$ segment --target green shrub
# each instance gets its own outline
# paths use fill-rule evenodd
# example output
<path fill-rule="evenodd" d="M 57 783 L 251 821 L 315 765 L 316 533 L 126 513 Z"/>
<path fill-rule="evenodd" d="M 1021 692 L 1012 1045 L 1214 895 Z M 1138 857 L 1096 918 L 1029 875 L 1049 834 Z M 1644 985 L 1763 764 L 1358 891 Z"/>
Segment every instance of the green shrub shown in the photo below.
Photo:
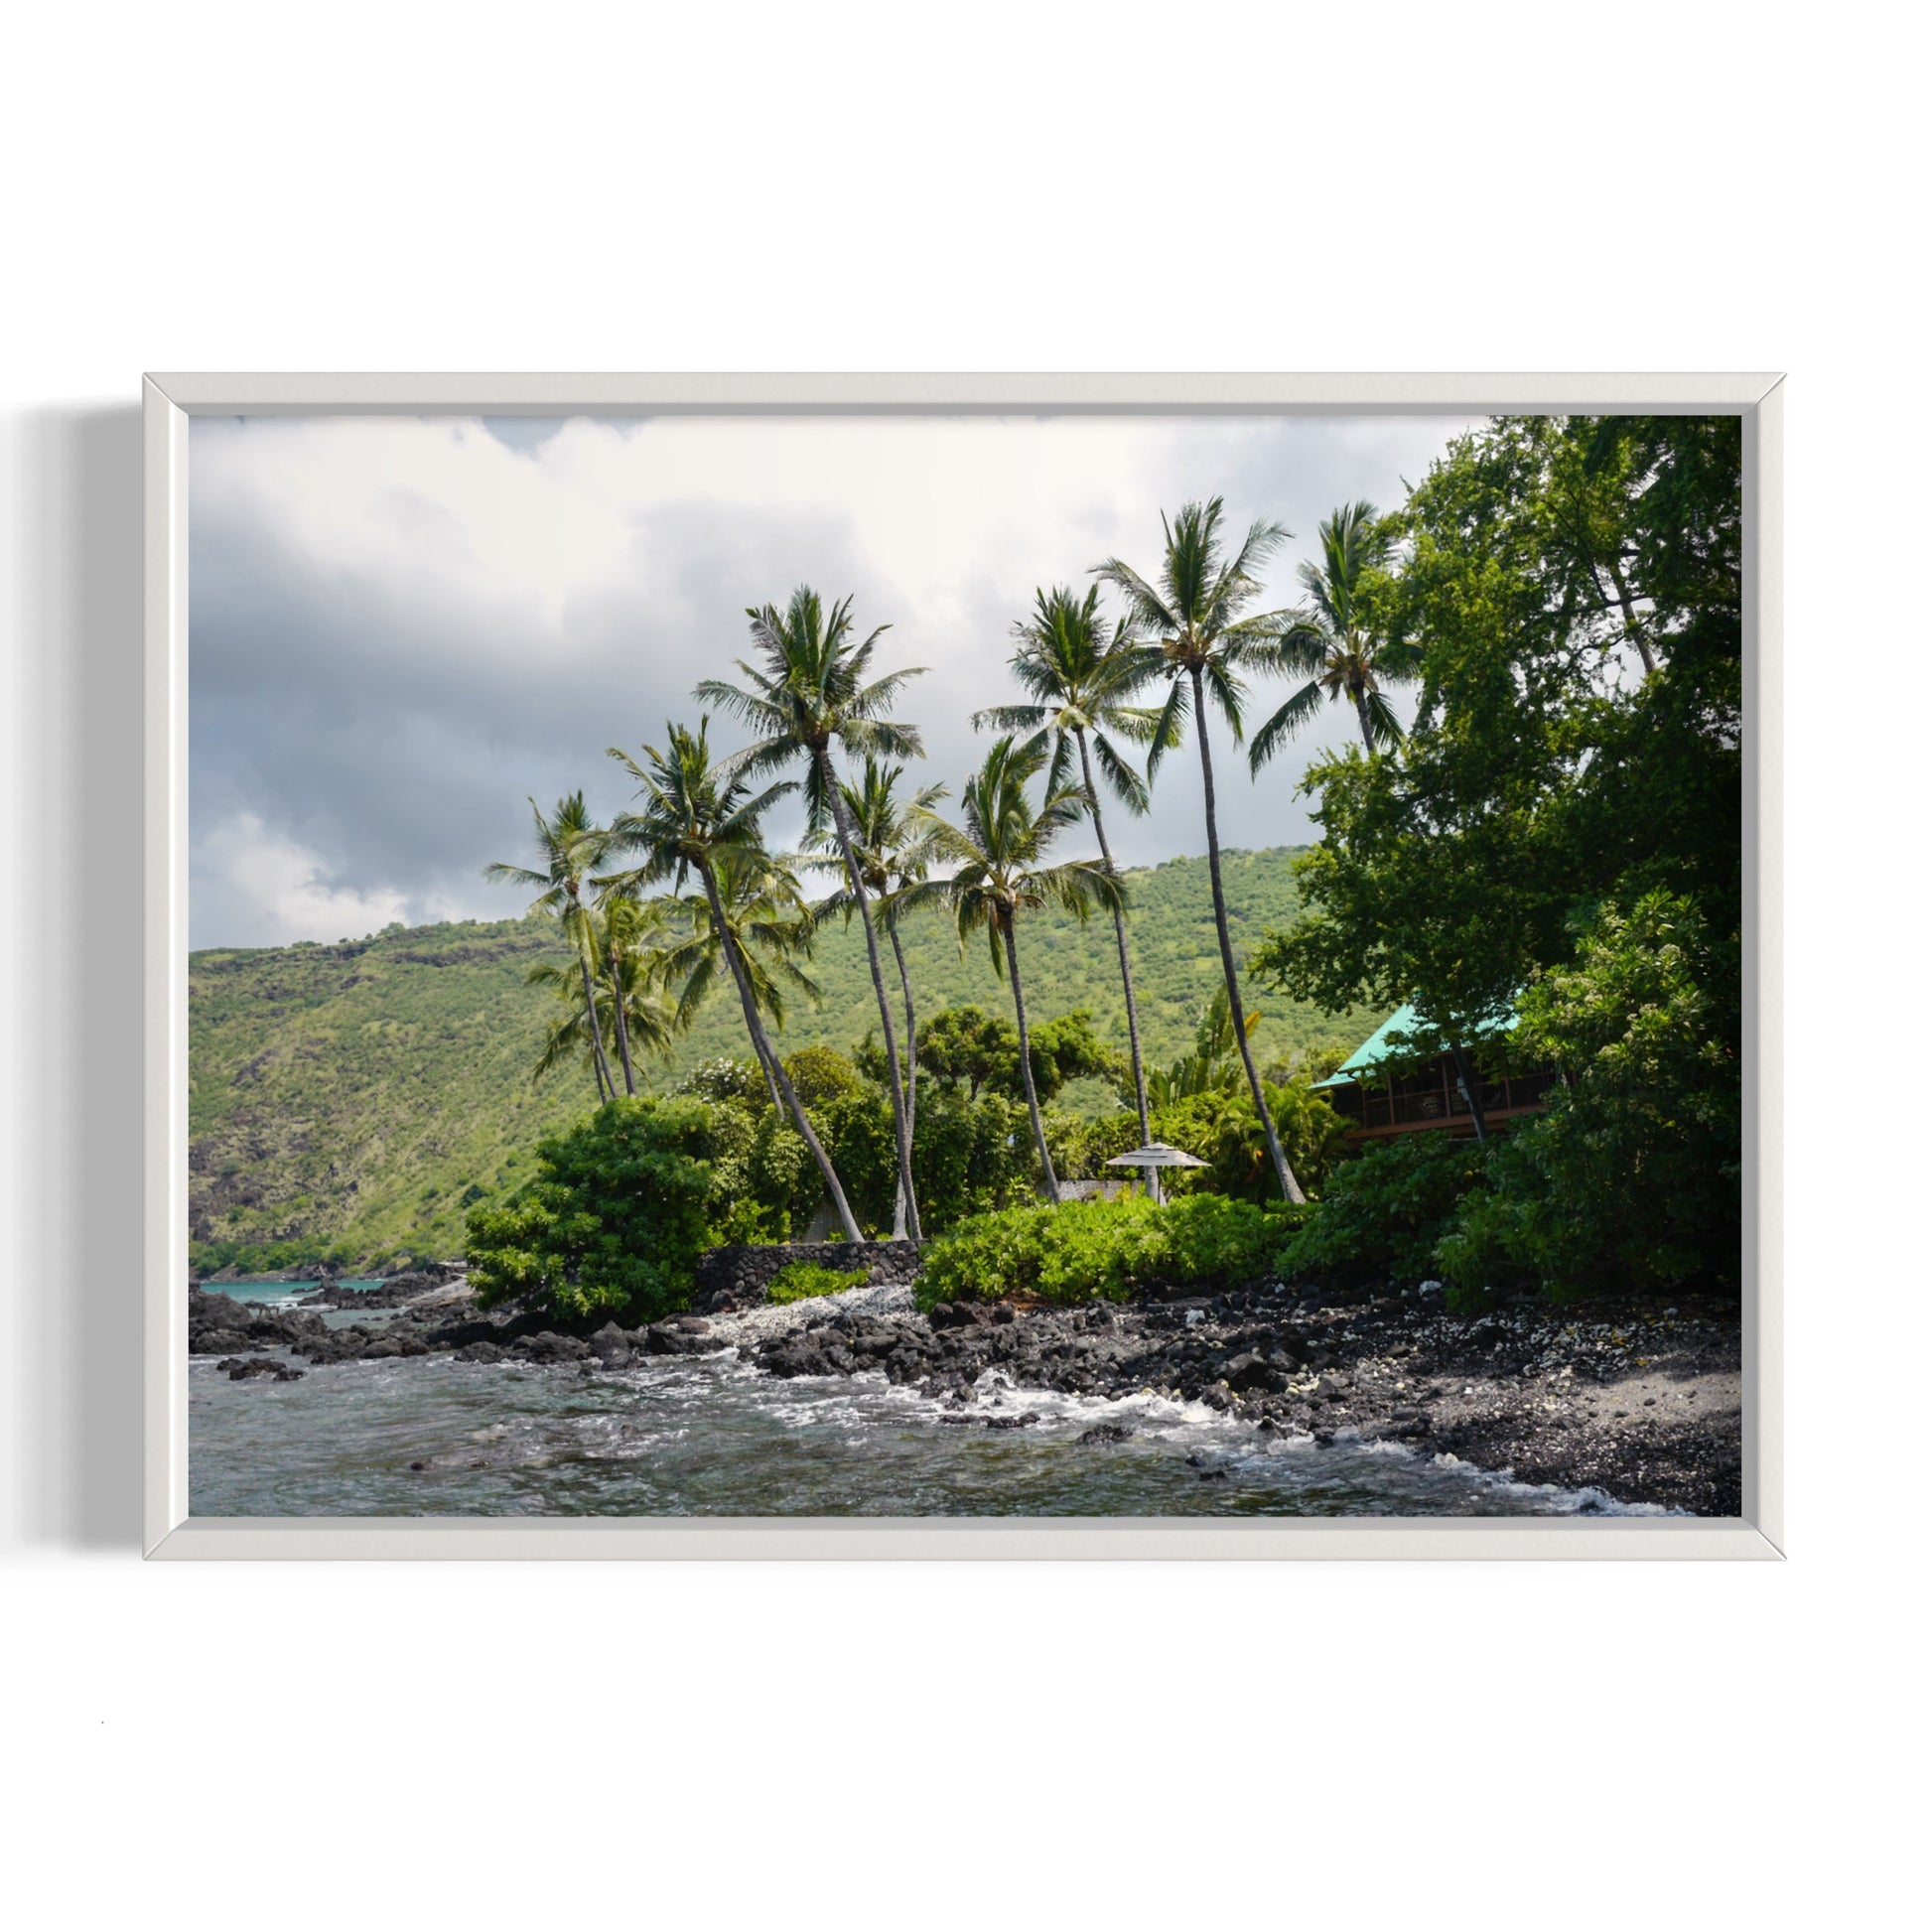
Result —
<path fill-rule="evenodd" d="M 1286 1229 L 1300 1216 L 1296 1209 L 1266 1208 L 1205 1193 L 1157 1207 L 1142 1196 L 1013 1208 L 969 1219 L 929 1245 L 914 1296 L 926 1310 L 942 1302 L 1028 1295 L 1059 1306 L 1099 1299 L 1122 1301 L 1154 1294 L 1224 1288 L 1266 1276 Z"/>
<path fill-rule="evenodd" d="M 1714 938 L 1695 902 L 1655 891 L 1625 911 L 1602 904 L 1580 932 L 1577 961 L 1544 974 L 1520 999 L 1516 1052 L 1556 1062 L 1571 1082 L 1551 1092 L 1547 1114 L 1518 1128 L 1497 1146 L 1480 1192 L 1470 1195 L 1440 1247 L 1444 1279 L 1471 1288 L 1535 1279 L 1553 1299 L 1574 1299 L 1607 1287 L 1670 1293 L 1692 1278 L 1735 1282 L 1741 1262 L 1738 952 L 1734 936 Z"/>
<path fill-rule="evenodd" d="M 867 1285 L 871 1271 L 865 1267 L 853 1272 L 843 1272 L 811 1262 L 797 1261 L 788 1264 L 773 1277 L 766 1290 L 766 1299 L 770 1304 L 783 1305 L 842 1292 Z"/>
<path fill-rule="evenodd" d="M 574 1130 L 538 1144 L 538 1174 L 499 1206 L 478 1205 L 467 1218 L 470 1277 L 483 1308 L 528 1295 L 554 1315 L 573 1318 L 604 1312 L 627 1319 L 654 1319 L 689 1305 L 697 1256 L 730 1226 L 737 1174 L 743 1167 L 751 1126 L 734 1109 L 691 1099 L 626 1098 L 606 1105 Z"/>
<path fill-rule="evenodd" d="M 1367 1150 L 1333 1172 L 1322 1196 L 1281 1250 L 1278 1270 L 1289 1280 L 1337 1279 L 1352 1283 L 1372 1279 L 1422 1280 L 1436 1269 L 1436 1246 L 1449 1229 L 1463 1198 L 1479 1182 L 1485 1151 L 1472 1140 L 1452 1140 L 1440 1132 L 1417 1132 Z"/>

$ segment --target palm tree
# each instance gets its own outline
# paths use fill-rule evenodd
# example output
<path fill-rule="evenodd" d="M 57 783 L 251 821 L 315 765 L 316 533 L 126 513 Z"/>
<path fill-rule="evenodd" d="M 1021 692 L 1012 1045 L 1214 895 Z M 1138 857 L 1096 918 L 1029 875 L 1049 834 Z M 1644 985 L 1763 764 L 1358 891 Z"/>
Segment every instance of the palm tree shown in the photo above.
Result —
<path fill-rule="evenodd" d="M 604 946 L 605 969 L 594 982 L 598 1029 L 621 1024 L 620 1037 L 660 1055 L 668 1056 L 675 1038 L 687 1023 L 677 1009 L 665 1002 L 660 993 L 662 953 L 641 947 L 614 948 L 607 941 Z M 592 1056 L 593 1028 L 579 973 L 565 964 L 543 963 L 529 969 L 524 983 L 549 988 L 563 1004 L 564 1012 L 550 1027 L 532 1077 L 538 1078 L 581 1052 L 597 1071 Z M 630 1083 L 626 1045 L 626 1075 Z"/>
<path fill-rule="evenodd" d="M 1151 1088 L 1158 1103 L 1165 1107 L 1183 1099 L 1213 1092 L 1234 1093 L 1240 1082 L 1240 1073 L 1235 1063 L 1234 1028 L 1224 987 L 1217 987 L 1197 1021 L 1194 1052 L 1151 1074 Z M 1244 1027 L 1250 1038 L 1262 1018 L 1258 1012 L 1245 1016 Z"/>
<path fill-rule="evenodd" d="M 934 899 L 952 907 L 962 943 L 976 929 L 987 933 L 996 976 L 1008 977 L 1014 1000 L 1022 1075 L 1047 1201 L 1057 1201 L 1058 1191 L 1033 1073 L 1030 1034 L 1016 939 L 1018 914 L 1057 903 L 1083 920 L 1095 903 L 1113 907 L 1122 898 L 1119 880 L 1103 865 L 1082 859 L 1048 867 L 1042 860 L 1053 841 L 1087 814 L 1086 796 L 1075 786 L 1048 790 L 1036 810 L 1028 803 L 1027 787 L 1045 765 L 1047 754 L 1040 735 L 1020 744 L 1010 735 L 993 744 L 981 768 L 968 777 L 962 793 L 963 827 L 932 818 L 936 857 L 957 867 L 951 878 L 915 886 L 906 894 L 908 904 Z"/>
<path fill-rule="evenodd" d="M 542 871 L 493 862 L 484 868 L 484 878 L 536 889 L 539 895 L 529 908 L 558 918 L 576 954 L 581 972 L 584 1007 L 589 1017 L 589 1037 L 601 1100 L 618 1094 L 604 1046 L 597 1001 L 591 985 L 598 955 L 597 934 L 582 893 L 587 879 L 609 853 L 611 833 L 591 821 L 581 790 L 559 801 L 548 819 L 530 798 Z"/>
<path fill-rule="evenodd" d="M 1016 679 L 1035 701 L 977 712 L 974 727 L 1047 731 L 1055 751 L 1048 790 L 1060 788 L 1069 750 L 1077 752 L 1083 793 L 1108 875 L 1119 879 L 1104 828 L 1093 765 L 1097 762 L 1115 796 L 1136 816 L 1149 810 L 1148 784 L 1115 749 L 1109 731 L 1146 745 L 1160 720 L 1160 710 L 1135 707 L 1128 701 L 1162 672 L 1161 651 L 1136 641 L 1125 620 L 1108 630 L 1099 614 L 1097 585 L 1082 600 L 1064 586 L 1036 593 L 1034 614 L 1013 625 L 1020 647 L 1010 662 Z M 1115 902 L 1114 925 L 1128 1027 L 1133 1090 L 1144 1145 L 1152 1140 L 1148 1094 L 1123 905 Z"/>
<path fill-rule="evenodd" d="M 848 1242 L 864 1241 L 841 1183 L 765 1033 L 741 946 L 735 941 L 720 886 L 721 870 L 762 852 L 759 820 L 774 801 L 798 788 L 795 783 L 778 783 L 755 795 L 742 776 L 725 773 L 711 758 L 707 717 L 696 734 L 674 723 L 667 725 L 667 750 L 644 746 L 642 763 L 614 747 L 609 753 L 636 778 L 641 808 L 623 814 L 610 831 L 614 847 L 643 858 L 630 877 L 636 888 L 670 879 L 679 891 L 692 873 L 699 879 L 712 928 L 738 991 L 749 1036 L 780 1103 L 817 1162 Z"/>
<path fill-rule="evenodd" d="M 928 878 L 935 854 L 935 837 L 929 821 L 934 807 L 948 795 L 944 785 L 923 786 L 902 804 L 896 788 L 905 769 L 869 754 L 859 782 L 841 781 L 840 788 L 854 834 L 853 848 L 865 889 L 891 941 L 899 978 L 905 1026 L 904 1085 L 908 1135 L 916 1128 L 917 1104 L 916 1012 L 900 931 L 905 893 Z M 815 861 L 824 867 L 845 869 L 835 830 L 825 826 L 806 838 L 807 849 L 839 854 Z M 849 887 L 832 894 L 815 911 L 820 922 L 837 913 L 849 923 L 859 905 Z M 907 1198 L 902 1183 L 896 1190 L 894 1238 L 903 1238 L 909 1222 Z"/>
<path fill-rule="evenodd" d="M 1158 642 L 1171 687 L 1148 758 L 1150 776 L 1190 709 L 1194 718 L 1201 765 L 1212 899 L 1231 1017 L 1256 1112 L 1261 1117 L 1281 1191 L 1293 1203 L 1305 1198 L 1287 1161 L 1265 1099 L 1247 1032 L 1223 890 L 1206 702 L 1210 693 L 1239 744 L 1246 691 L 1239 668 L 1264 659 L 1284 627 L 1282 614 L 1241 616 L 1260 593 L 1259 570 L 1290 536 L 1280 524 L 1256 520 L 1232 556 L 1224 556 L 1219 530 L 1223 501 L 1186 503 L 1171 522 L 1163 515 L 1165 547 L 1158 590 L 1119 558 L 1110 558 L 1093 573 L 1123 592 L 1136 632 Z"/>
<path fill-rule="evenodd" d="M 682 982 L 674 1012 L 681 1028 L 690 1025 L 716 985 L 720 973 L 734 977 L 724 946 L 728 943 L 759 1015 L 781 1032 L 785 1024 L 787 992 L 794 991 L 815 1002 L 821 989 L 795 961 L 810 955 L 816 922 L 789 862 L 761 850 L 721 850 L 714 868 L 723 928 L 712 920 L 709 897 L 702 892 L 674 900 L 690 922 L 686 935 L 665 948 L 661 969 L 667 982 Z M 781 1115 L 787 1110 L 776 1075 L 777 1057 L 774 1043 L 752 1040 L 774 1107 Z"/>
<path fill-rule="evenodd" d="M 1299 575 L 1311 601 L 1284 628 L 1275 652 L 1280 669 L 1307 679 L 1256 734 L 1249 752 L 1250 771 L 1257 772 L 1289 739 L 1311 719 L 1325 697 L 1331 703 L 1345 696 L 1354 708 L 1365 749 L 1370 754 L 1401 742 L 1403 731 L 1384 692 L 1384 685 L 1413 681 L 1420 672 L 1420 652 L 1412 643 L 1378 637 L 1370 627 L 1364 588 L 1387 567 L 1395 545 L 1395 528 L 1365 499 L 1339 509 L 1317 526 L 1322 560 L 1301 564 Z"/>
<path fill-rule="evenodd" d="M 911 1171 L 910 1119 L 904 1096 L 897 1042 L 868 895 L 857 859 L 853 827 L 830 756 L 835 741 L 851 754 L 910 757 L 922 754 L 919 733 L 887 716 L 906 680 L 922 671 L 910 668 L 868 682 L 872 658 L 885 625 L 855 642 L 849 596 L 826 611 L 816 593 L 801 585 L 783 613 L 772 605 L 747 611 L 763 668 L 738 660 L 747 687 L 706 679 L 693 694 L 699 702 L 714 703 L 750 727 L 757 741 L 732 760 L 732 771 L 763 773 L 805 759 L 804 794 L 811 826 L 834 825 L 846 864 L 848 884 L 861 918 L 885 1042 L 901 1191 L 905 1200 L 910 1238 L 921 1238 Z"/>

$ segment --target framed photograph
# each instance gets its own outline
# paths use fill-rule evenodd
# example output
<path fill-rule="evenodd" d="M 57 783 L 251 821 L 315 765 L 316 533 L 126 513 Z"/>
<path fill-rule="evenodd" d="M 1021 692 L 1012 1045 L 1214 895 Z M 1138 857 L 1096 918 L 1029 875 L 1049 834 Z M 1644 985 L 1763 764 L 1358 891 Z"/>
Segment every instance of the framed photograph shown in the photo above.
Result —
<path fill-rule="evenodd" d="M 161 376 L 147 378 L 147 1553 L 172 1558 L 1779 1558 L 1779 377 L 1766 375 L 1208 376 Z"/>

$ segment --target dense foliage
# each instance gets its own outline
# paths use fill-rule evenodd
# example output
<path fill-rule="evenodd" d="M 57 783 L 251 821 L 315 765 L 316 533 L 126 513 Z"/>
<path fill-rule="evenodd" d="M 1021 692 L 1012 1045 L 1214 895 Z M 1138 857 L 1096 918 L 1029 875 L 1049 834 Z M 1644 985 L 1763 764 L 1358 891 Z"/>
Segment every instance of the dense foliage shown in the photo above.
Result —
<path fill-rule="evenodd" d="M 1208 1193 L 1158 1206 L 1139 1196 L 1058 1206 L 1025 1206 L 971 1218 L 931 1244 L 915 1290 L 920 1306 L 1019 1295 L 1061 1304 L 1220 1289 L 1268 1275 L 1285 1233 L 1305 1211 L 1278 1203 L 1270 1209 Z"/>
<path fill-rule="evenodd" d="M 537 1173 L 501 1205 L 477 1205 L 468 1213 L 467 1232 L 472 1284 L 484 1308 L 528 1296 L 554 1315 L 570 1319 L 604 1311 L 625 1321 L 653 1319 L 688 1305 L 698 1254 L 718 1239 L 744 1172 L 749 1129 L 737 1112 L 690 1099 L 624 1098 L 602 1107 L 572 1131 L 544 1140 L 536 1150 Z"/>
<path fill-rule="evenodd" d="M 1369 1148 L 1334 1172 L 1317 1206 L 1286 1242 L 1278 1262 L 1283 1278 L 1299 1283 L 1353 1285 L 1368 1282 L 1413 1285 L 1439 1273 L 1437 1249 L 1483 1170 L 1485 1149 L 1470 1140 L 1423 1131 Z"/>
<path fill-rule="evenodd" d="M 1629 914 L 1601 906 L 1583 929 L 1576 962 L 1547 972 L 1524 994 L 1515 1050 L 1552 1061 L 1566 1073 L 1569 1085 L 1552 1093 L 1548 1116 L 1497 1145 L 1485 1178 L 1440 1246 L 1444 1277 L 1471 1286 L 1515 1278 L 1539 1280 L 1563 1298 L 1610 1284 L 1670 1290 L 1693 1278 L 1734 1279 L 1738 1261 L 1741 1120 L 1736 1053 L 1739 963 L 1734 933 L 1715 940 L 1691 899 L 1659 892 L 1644 896 Z"/>
<path fill-rule="evenodd" d="M 1571 1078 L 1544 1118 L 1515 1128 L 1444 1243 L 1442 1265 L 1467 1285 L 1530 1278 L 1561 1294 L 1616 1278 L 1632 1284 L 1737 1279 L 1741 761 L 1740 466 L 1736 418 L 1504 419 L 1458 442 L 1413 493 L 1401 520 L 1409 558 L 1383 589 L 1378 620 L 1415 649 L 1420 675 L 1419 715 L 1399 748 L 1318 758 L 1305 774 L 1324 839 L 1297 868 L 1308 914 L 1272 935 L 1255 962 L 1272 985 L 1331 1011 L 1410 998 L 1421 1013 L 1418 1045 L 1561 1066 Z M 1510 1039 L 1487 1030 L 1513 1007 L 1523 1021 Z"/>

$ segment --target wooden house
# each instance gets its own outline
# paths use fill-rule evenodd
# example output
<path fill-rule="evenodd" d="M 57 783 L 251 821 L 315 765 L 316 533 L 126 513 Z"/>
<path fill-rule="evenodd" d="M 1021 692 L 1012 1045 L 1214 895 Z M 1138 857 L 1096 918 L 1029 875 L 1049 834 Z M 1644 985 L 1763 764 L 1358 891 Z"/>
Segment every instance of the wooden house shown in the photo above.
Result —
<path fill-rule="evenodd" d="M 1405 1004 L 1318 1088 L 1349 1123 L 1349 1141 L 1381 1140 L 1420 1130 L 1474 1134 L 1476 1120 L 1452 1053 L 1446 1051 L 1418 1062 L 1408 1044 L 1408 1034 L 1418 1022 L 1414 1007 Z M 1476 1096 L 1486 1128 L 1507 1127 L 1510 1121 L 1545 1111 L 1547 1094 L 1560 1075 L 1551 1068 L 1489 1079 L 1478 1078 Z M 1497 1032 L 1514 1029 L 1514 1015 Z"/>

